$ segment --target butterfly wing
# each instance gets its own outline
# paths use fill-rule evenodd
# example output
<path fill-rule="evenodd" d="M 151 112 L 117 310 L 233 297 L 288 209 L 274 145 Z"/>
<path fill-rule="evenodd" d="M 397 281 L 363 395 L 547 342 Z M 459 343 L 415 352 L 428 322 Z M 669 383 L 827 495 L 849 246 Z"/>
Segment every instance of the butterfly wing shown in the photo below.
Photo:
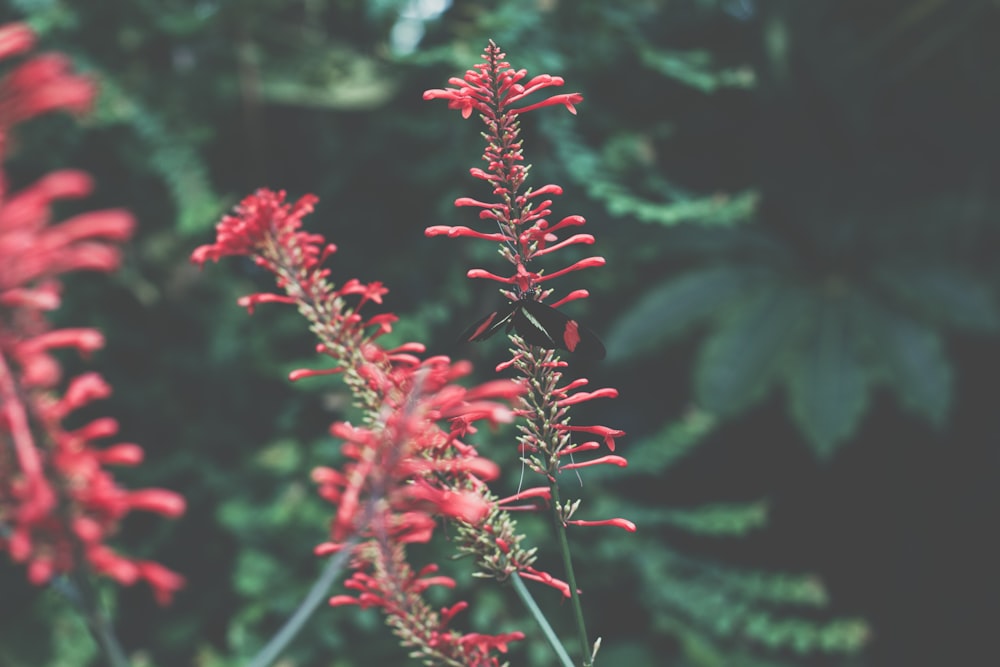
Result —
<path fill-rule="evenodd" d="M 486 340 L 494 335 L 503 327 L 510 324 L 517 309 L 517 303 L 511 303 L 504 307 L 492 312 L 474 323 L 465 330 L 460 336 L 459 341 L 474 342 Z"/>
<path fill-rule="evenodd" d="M 578 322 L 552 307 L 531 299 L 523 299 L 518 301 L 511 320 L 514 330 L 528 343 L 547 348 L 560 348 L 594 359 L 603 359 L 606 354 L 604 346 L 596 335 Z"/>

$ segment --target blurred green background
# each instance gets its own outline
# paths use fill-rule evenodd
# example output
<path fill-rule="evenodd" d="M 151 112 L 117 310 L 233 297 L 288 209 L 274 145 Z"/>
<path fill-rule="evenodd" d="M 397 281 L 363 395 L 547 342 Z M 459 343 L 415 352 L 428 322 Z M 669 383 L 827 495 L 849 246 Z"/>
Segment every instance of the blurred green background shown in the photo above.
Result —
<path fill-rule="evenodd" d="M 266 275 L 236 260 L 198 272 L 187 260 L 228 207 L 260 185 L 321 198 L 307 225 L 341 247 L 331 264 L 334 279 L 382 280 L 390 287 L 386 307 L 402 317 L 393 340 L 423 340 L 432 352 L 472 358 L 483 380 L 503 354 L 503 342 L 458 348 L 455 335 L 500 301 L 492 286 L 463 277 L 469 266 L 505 270 L 489 243 L 423 237 L 430 224 L 473 224 L 475 213 L 451 206 L 456 197 L 489 194 L 467 171 L 480 163 L 479 124 L 420 96 L 474 65 L 489 37 L 503 47 L 514 67 L 558 75 L 585 98 L 576 117 L 551 108 L 524 118 L 525 150 L 535 184 L 561 183 L 553 217 L 583 214 L 608 266 L 560 280 L 559 294 L 585 286 L 593 298 L 565 307 L 605 338 L 609 359 L 570 371 L 621 391 L 620 399 L 579 408 L 574 419 L 628 430 L 619 447 L 630 468 L 565 480 L 566 494 L 584 497 L 583 518 L 625 515 L 640 525 L 635 535 L 597 528 L 572 534 L 590 632 L 605 641 L 599 664 L 691 667 L 817 665 L 888 666 L 986 664 L 1000 611 L 996 521 L 1000 498 L 997 272 L 1000 3 L 984 0 L 754 0 L 497 0 L 105 0 L 99 3 L 5 0 L 0 20 L 25 20 L 38 31 L 42 50 L 62 50 L 101 82 L 101 102 L 89 119 L 41 118 L 21 127 L 6 173 L 16 188 L 59 166 L 87 169 L 99 188 L 83 207 L 127 206 L 141 221 L 123 272 L 70 280 L 60 324 L 101 327 L 109 345 L 93 362 L 117 391 L 100 409 L 121 419 L 121 437 L 146 447 L 147 464 L 118 474 L 130 486 L 164 486 L 184 493 L 191 509 L 180 521 L 131 517 L 117 544 L 183 572 L 190 583 L 171 608 L 156 608 L 147 589 L 103 590 L 135 665 L 241 665 L 275 631 L 320 570 L 311 548 L 323 540 L 330 510 L 314 497 L 307 471 L 340 460 L 328 423 L 350 416 L 350 398 L 334 378 L 287 384 L 289 369 L 316 366 L 310 335 L 293 311 L 271 306 L 250 317 L 234 304 L 238 295 L 271 288 Z M 32 589 L 18 567 L 0 566 L 0 666 L 100 665 L 82 624 L 52 591 Z M 285 665 L 337 666 L 409 664 L 375 612 L 323 608 L 287 655 Z M 510 589 L 466 580 L 434 604 L 472 599 L 465 626 L 482 631 L 525 630 L 531 638 L 512 649 L 511 664 L 554 664 Z M 483 433 L 478 444 L 508 470 L 496 491 L 513 492 L 520 476 L 510 431 Z M 543 519 L 521 521 L 557 575 L 559 566 Z M 536 593 L 561 634 L 570 638 L 567 608 L 546 589 Z M 414 550 L 417 563 L 435 560 L 460 577 L 469 565 L 447 562 L 448 543 Z"/>

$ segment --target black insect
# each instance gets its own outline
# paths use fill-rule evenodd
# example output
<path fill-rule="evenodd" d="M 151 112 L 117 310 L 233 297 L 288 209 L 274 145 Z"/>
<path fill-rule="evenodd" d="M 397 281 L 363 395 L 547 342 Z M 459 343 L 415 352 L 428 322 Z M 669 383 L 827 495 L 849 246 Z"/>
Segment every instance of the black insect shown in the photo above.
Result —
<path fill-rule="evenodd" d="M 592 359 L 604 359 L 606 352 L 604 346 L 595 334 L 575 320 L 557 310 L 534 299 L 534 291 L 527 291 L 517 300 L 509 303 L 504 307 L 490 313 L 467 328 L 461 335 L 460 340 L 474 342 L 489 339 L 504 327 L 508 333 L 513 330 L 529 344 L 549 349 L 563 349 Z"/>

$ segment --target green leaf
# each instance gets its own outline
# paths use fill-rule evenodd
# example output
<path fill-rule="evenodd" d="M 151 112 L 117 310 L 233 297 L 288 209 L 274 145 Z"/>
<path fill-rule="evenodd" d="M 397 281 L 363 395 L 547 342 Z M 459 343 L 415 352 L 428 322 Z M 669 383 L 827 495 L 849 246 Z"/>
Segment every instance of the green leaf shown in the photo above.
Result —
<path fill-rule="evenodd" d="M 809 302 L 804 290 L 788 285 L 766 285 L 750 298 L 736 306 L 722 324 L 709 338 L 701 348 L 695 374 L 696 392 L 700 404 L 708 410 L 723 416 L 736 413 L 763 397 L 771 382 L 786 350 L 793 347 L 807 313 Z"/>
<path fill-rule="evenodd" d="M 324 109 L 353 110 L 368 110 L 383 106 L 391 99 L 397 88 L 396 80 L 384 64 L 359 52 L 344 44 L 309 43 L 308 46 L 284 62 L 271 63 L 265 68 L 260 86 L 260 94 L 268 101 L 283 104 Z"/>
<path fill-rule="evenodd" d="M 695 270 L 669 280 L 651 289 L 616 322 L 606 341 L 610 360 L 615 361 L 634 358 L 657 346 L 670 337 L 678 335 L 700 322 L 718 312 L 720 308 L 759 283 L 765 272 L 757 267 L 721 266 Z"/>
<path fill-rule="evenodd" d="M 722 537 L 723 536 L 741 536 L 764 525 L 768 518 L 768 504 L 763 501 L 748 503 L 718 503 L 690 509 L 667 509 L 662 511 L 659 518 L 664 523 L 697 535 Z"/>
<path fill-rule="evenodd" d="M 681 460 L 710 434 L 719 421 L 711 414 L 697 408 L 693 408 L 678 419 L 671 421 L 658 432 L 630 445 L 629 462 L 629 471 L 638 471 L 644 474 L 659 475 Z M 623 471 L 617 470 L 611 471 L 609 466 L 599 466 L 591 469 L 589 477 L 594 477 L 596 473 L 612 475 L 621 475 Z"/>
<path fill-rule="evenodd" d="M 283 572 L 283 564 L 272 555 L 263 551 L 246 548 L 240 551 L 233 577 L 234 585 L 237 591 L 249 598 L 258 598 L 265 593 L 272 592 L 276 582 L 280 580 Z"/>
<path fill-rule="evenodd" d="M 897 266 L 883 269 L 877 273 L 878 282 L 903 305 L 911 309 L 917 314 L 938 323 L 974 332 L 989 333 L 1000 331 L 1000 312 L 996 296 L 986 283 L 953 266 Z"/>
<path fill-rule="evenodd" d="M 569 120 L 558 114 L 543 116 L 539 122 L 542 129 L 548 135 L 561 163 L 565 166 L 573 181 L 585 189 L 589 196 L 602 202 L 613 217 L 630 216 L 641 222 L 672 226 L 687 222 L 695 222 L 707 226 L 731 227 L 750 219 L 757 209 L 760 195 L 756 190 L 745 190 L 733 193 L 699 193 L 676 191 L 669 195 L 663 193 L 655 199 L 644 196 L 635 191 L 631 180 L 624 175 L 609 173 L 604 160 L 583 142 Z"/>
<path fill-rule="evenodd" d="M 844 299 L 824 297 L 818 305 L 815 325 L 798 350 L 797 361 L 789 366 L 788 379 L 791 413 L 820 458 L 827 459 L 833 454 L 835 446 L 853 434 L 868 402 L 868 376 L 864 367 L 858 360 L 856 334 L 853 330 L 853 320 Z"/>
<path fill-rule="evenodd" d="M 801 655 L 827 653 L 852 654 L 862 649 L 871 634 L 863 620 L 846 617 L 831 617 L 821 586 L 813 576 L 738 570 L 702 559 L 693 559 L 662 549 L 644 554 L 637 564 L 637 571 L 646 583 L 639 592 L 658 624 L 681 617 L 691 623 L 691 629 L 724 640 L 736 640 L 772 650 L 793 651 Z M 752 664 L 731 659 L 720 664 Z"/>
<path fill-rule="evenodd" d="M 177 229 L 183 233 L 194 233 L 210 228 L 225 206 L 223 200 L 214 192 L 202 158 L 188 140 L 172 132 L 163 118 L 146 107 L 127 92 L 110 73 L 83 62 L 81 68 L 98 78 L 101 91 L 92 121 L 99 125 L 127 124 L 143 143 L 148 153 L 148 166 L 161 177 L 168 187 L 177 210 Z"/>
<path fill-rule="evenodd" d="M 945 355 L 940 337 L 935 331 L 903 315 L 894 312 L 870 300 L 864 307 L 864 321 L 876 346 L 876 353 L 903 405 L 914 412 L 925 416 L 936 425 L 941 425 L 947 413 L 951 397 L 952 369 Z"/>
<path fill-rule="evenodd" d="M 713 63 L 713 55 L 705 50 L 671 51 L 658 50 L 641 44 L 637 50 L 643 64 L 664 75 L 706 93 L 711 93 L 723 87 L 752 88 L 757 80 L 753 69 L 747 66 L 720 68 Z"/>

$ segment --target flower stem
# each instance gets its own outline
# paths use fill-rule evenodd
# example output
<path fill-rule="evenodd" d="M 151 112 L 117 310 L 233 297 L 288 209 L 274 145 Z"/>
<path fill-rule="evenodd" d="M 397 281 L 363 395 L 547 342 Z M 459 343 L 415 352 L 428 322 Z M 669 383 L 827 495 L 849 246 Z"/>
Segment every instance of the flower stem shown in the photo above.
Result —
<path fill-rule="evenodd" d="M 538 624 L 546 638 L 552 647 L 563 667 L 574 667 L 574 664 L 542 612 L 536 603 L 519 575 L 515 574 L 511 579 L 513 587 Z"/>
<path fill-rule="evenodd" d="M 342 572 L 357 542 L 357 538 L 352 538 L 344 544 L 342 549 L 328 561 L 326 566 L 294 613 L 261 651 L 253 659 L 247 667 L 267 667 L 273 663 L 302 628 L 327 594 L 334 581 Z"/>
<path fill-rule="evenodd" d="M 100 647 L 110 667 L 129 667 L 130 663 L 107 618 L 101 611 L 97 596 L 84 574 L 75 574 L 53 578 L 49 584 L 74 606 L 83 618 L 91 634 Z"/>
<path fill-rule="evenodd" d="M 592 667 L 590 642 L 588 638 L 580 598 L 577 587 L 570 549 L 566 533 L 566 526 L 561 517 L 558 483 L 554 479 L 550 481 L 551 505 L 554 525 L 559 541 L 559 548 L 562 556 L 566 581 L 569 586 L 573 613 L 581 646 L 583 667 Z"/>

